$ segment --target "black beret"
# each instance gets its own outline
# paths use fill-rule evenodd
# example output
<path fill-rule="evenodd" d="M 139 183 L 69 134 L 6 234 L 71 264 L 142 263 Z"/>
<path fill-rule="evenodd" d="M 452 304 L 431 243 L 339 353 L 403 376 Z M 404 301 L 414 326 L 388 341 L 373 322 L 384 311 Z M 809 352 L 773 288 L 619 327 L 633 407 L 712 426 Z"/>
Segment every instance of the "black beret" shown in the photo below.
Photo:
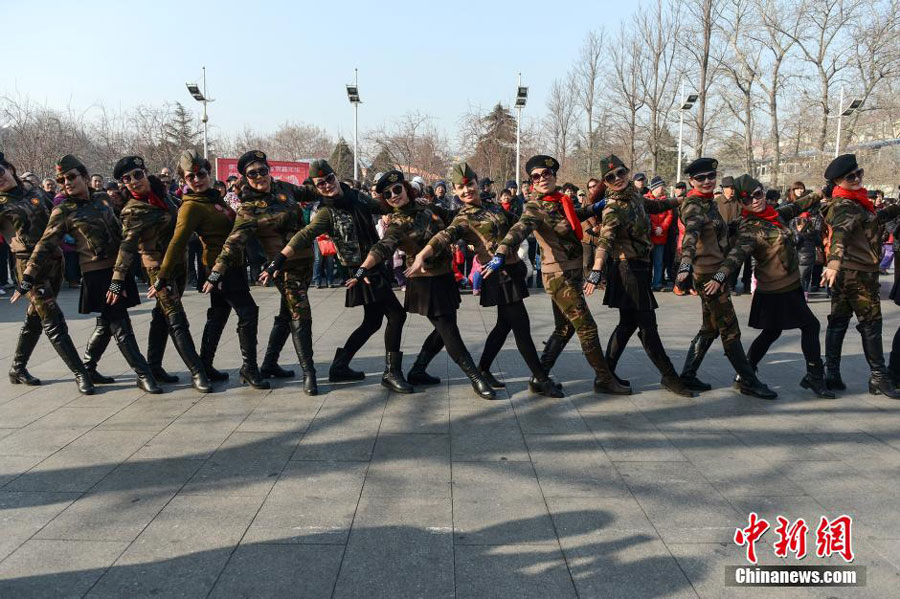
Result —
<path fill-rule="evenodd" d="M 243 154 L 239 159 L 237 165 L 238 172 L 242 175 L 244 175 L 245 170 L 248 165 L 254 162 L 262 162 L 268 165 L 266 154 L 259 150 L 252 150 Z"/>
<path fill-rule="evenodd" d="M 825 179 L 830 180 L 841 178 L 849 173 L 859 169 L 855 154 L 845 154 L 833 159 L 826 169 L 824 175 Z"/>
<path fill-rule="evenodd" d="M 625 167 L 626 166 L 622 160 L 612 153 L 611 155 L 604 157 L 600 159 L 600 167 L 601 177 L 604 176 L 611 171 L 621 167 Z"/>
<path fill-rule="evenodd" d="M 390 186 L 404 181 L 405 180 L 402 172 L 398 170 L 390 170 L 381 176 L 376 183 L 376 192 L 380 194 L 381 193 Z"/>
<path fill-rule="evenodd" d="M 78 158 L 68 153 L 59 159 L 56 164 L 56 173 L 64 173 L 75 168 L 81 171 L 87 171 L 85 166 Z"/>
<path fill-rule="evenodd" d="M 131 156 L 126 156 L 122 158 L 115 164 L 113 172 L 113 178 L 118 180 L 124 174 L 137 169 L 145 169 L 145 164 L 143 158 L 139 156 L 133 155 Z"/>
<path fill-rule="evenodd" d="M 317 159 L 310 164 L 309 177 L 319 178 L 326 177 L 330 174 L 334 173 L 333 169 L 325 159 Z"/>
<path fill-rule="evenodd" d="M 536 168 L 548 168 L 554 172 L 554 174 L 559 170 L 560 166 L 559 162 L 555 158 L 545 155 L 538 155 L 532 157 L 526 162 L 525 171 L 529 173 Z"/>
<path fill-rule="evenodd" d="M 735 183 L 735 179 L 731 176 L 727 176 L 722 178 L 720 183 L 722 188 L 727 187 L 734 187 Z"/>
<path fill-rule="evenodd" d="M 717 159 L 701 157 L 692 162 L 685 167 L 684 172 L 690 176 L 699 173 L 714 171 L 718 169 L 718 163 Z"/>

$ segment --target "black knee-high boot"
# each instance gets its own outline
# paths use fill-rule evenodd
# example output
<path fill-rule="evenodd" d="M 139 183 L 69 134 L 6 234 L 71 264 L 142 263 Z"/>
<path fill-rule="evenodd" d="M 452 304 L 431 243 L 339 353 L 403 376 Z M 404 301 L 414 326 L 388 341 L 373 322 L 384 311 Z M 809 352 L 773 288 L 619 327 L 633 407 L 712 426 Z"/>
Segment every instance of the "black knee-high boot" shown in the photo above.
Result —
<path fill-rule="evenodd" d="M 95 390 L 90 375 L 81 359 L 68 332 L 67 324 L 61 312 L 57 311 L 43 321 L 42 325 L 49 341 L 65 364 L 74 374 L 77 387 L 81 393 L 88 395 L 93 394 Z"/>
<path fill-rule="evenodd" d="M 236 309 L 238 320 L 237 332 L 243 365 L 240 370 L 240 380 L 256 389 L 271 389 L 270 383 L 262 378 L 258 369 L 257 354 L 258 310 L 256 304 Z"/>
<path fill-rule="evenodd" d="M 618 383 L 621 385 L 630 387 L 630 381 L 618 377 L 615 371 L 619 360 L 624 352 L 628 339 L 631 335 L 625 336 L 626 331 L 621 323 L 619 323 L 609 338 L 605 354 L 607 365 Z"/>
<path fill-rule="evenodd" d="M 112 337 L 112 333 L 109 320 L 102 316 L 96 317 L 96 326 L 86 346 L 84 357 L 84 365 L 89 373 L 93 384 L 111 384 L 115 382 L 113 378 L 102 375 L 96 369 L 99 361 L 106 349 Z"/>
<path fill-rule="evenodd" d="M 185 312 L 175 312 L 168 317 L 168 324 L 174 345 L 182 360 L 188 368 L 191 374 L 193 388 L 202 393 L 209 393 L 212 389 L 203 364 L 196 351 L 194 343 L 190 333 L 188 321 Z"/>
<path fill-rule="evenodd" d="M 290 327 L 293 342 L 303 374 L 304 386 L 305 393 L 312 396 L 317 395 L 318 391 L 316 376 L 316 372 L 314 367 L 311 328 L 312 324 L 310 320 L 291 320 Z"/>
<path fill-rule="evenodd" d="M 849 317 L 836 318 L 829 314 L 825 337 L 825 382 L 829 389 L 842 391 L 846 390 L 846 386 L 842 380 L 840 372 L 840 366 L 843 341 L 849 326 Z"/>
<path fill-rule="evenodd" d="M 148 332 L 147 355 L 147 361 L 155 378 L 162 383 L 177 383 L 179 378 L 166 372 L 163 367 L 162 363 L 169 335 L 169 324 L 162 310 L 157 306 L 152 310 L 150 326 Z"/>
<path fill-rule="evenodd" d="M 200 357 L 206 371 L 209 380 L 219 382 L 227 380 L 229 376 L 227 372 L 218 371 L 213 366 L 213 361 L 231 310 L 228 306 L 209 307 L 207 314 L 207 321 L 204 328 L 201 342 Z"/>
<path fill-rule="evenodd" d="M 893 337 L 892 346 L 889 362 L 888 370 L 895 388 L 900 386 L 900 328 L 899 326 Z"/>
<path fill-rule="evenodd" d="M 295 371 L 282 368 L 278 363 L 279 356 L 290 334 L 290 318 L 282 315 L 276 315 L 274 319 L 262 365 L 260 367 L 260 373 L 263 378 L 292 378 Z"/>
<path fill-rule="evenodd" d="M 708 350 L 716 336 L 705 336 L 698 333 L 692 341 L 689 347 L 684 366 L 680 376 L 681 379 L 688 388 L 695 391 L 708 391 L 712 389 L 712 386 L 704 382 L 697 377 L 697 372 Z"/>
<path fill-rule="evenodd" d="M 869 380 L 869 392 L 875 395 L 882 394 L 892 399 L 900 399 L 900 392 L 895 391 L 893 383 L 885 366 L 883 355 L 882 336 L 882 320 L 877 320 L 857 324 L 857 328 L 861 335 L 864 354 L 870 367 L 871 374 Z"/>
<path fill-rule="evenodd" d="M 27 369 L 27 364 L 40 337 L 42 328 L 40 318 L 37 314 L 29 311 L 19 335 L 9 375 L 9 379 L 12 384 L 23 384 L 33 386 L 40 385 L 41 381 L 29 373 Z"/>
<path fill-rule="evenodd" d="M 121 319 L 110 322 L 110 327 L 119 349 L 126 361 L 137 375 L 137 386 L 146 392 L 152 394 L 158 394 L 162 392 L 146 360 L 140 351 L 135 337 L 130 319 L 126 317 Z"/>

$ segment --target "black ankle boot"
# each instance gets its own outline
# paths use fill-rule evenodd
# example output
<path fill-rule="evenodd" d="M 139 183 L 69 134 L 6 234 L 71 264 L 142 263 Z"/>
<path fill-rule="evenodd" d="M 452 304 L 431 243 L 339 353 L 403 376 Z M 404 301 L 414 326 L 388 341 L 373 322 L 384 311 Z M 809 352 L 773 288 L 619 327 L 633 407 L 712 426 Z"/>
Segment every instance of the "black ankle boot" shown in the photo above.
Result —
<path fill-rule="evenodd" d="M 529 382 L 529 388 L 532 393 L 551 398 L 560 398 L 565 397 L 562 386 L 555 382 L 550 377 L 546 375 L 542 377 L 533 376 Z"/>
<path fill-rule="evenodd" d="M 492 388 L 497 389 L 505 388 L 506 386 L 505 382 L 500 381 L 491 373 L 489 368 L 480 368 L 479 366 L 479 371 L 484 379 L 485 379 Z"/>
<path fill-rule="evenodd" d="M 349 363 L 353 356 L 343 348 L 337 348 L 332 364 L 329 370 L 329 381 L 334 382 L 359 381 L 365 378 L 364 372 L 354 370 L 349 367 Z"/>
<path fill-rule="evenodd" d="M 862 337 L 862 344 L 865 356 L 870 368 L 871 374 L 868 385 L 870 394 L 876 395 L 880 394 L 892 399 L 900 399 L 900 393 L 895 389 L 891 378 L 884 364 L 882 341 L 882 320 L 858 323 L 857 328 Z"/>
<path fill-rule="evenodd" d="M 483 399 L 492 400 L 496 398 L 496 394 L 488 382 L 483 377 L 469 354 L 467 352 L 456 362 L 469 379 L 476 394 Z"/>
<path fill-rule="evenodd" d="M 175 312 L 168 319 L 168 325 L 170 329 L 174 345 L 182 360 L 188 368 L 191 374 L 193 388 L 202 393 L 211 393 L 212 388 L 201 360 L 196 351 L 190 332 L 186 314 L 182 312 Z"/>
<path fill-rule="evenodd" d="M 800 382 L 800 387 L 813 391 L 817 396 L 830 399 L 834 399 L 836 396 L 834 392 L 827 389 L 824 378 L 824 368 L 821 359 L 806 362 L 807 373 Z"/>
<path fill-rule="evenodd" d="M 414 392 L 414 388 L 404 379 L 402 369 L 402 352 L 387 352 L 385 355 L 385 369 L 381 381 L 381 385 L 397 393 L 409 394 Z"/>
<path fill-rule="evenodd" d="M 140 352 L 133 331 L 130 319 L 126 316 L 125 318 L 111 322 L 110 326 L 119 349 L 126 361 L 137 375 L 137 386 L 149 394 L 156 394 L 163 393 L 144 357 Z"/>
<path fill-rule="evenodd" d="M 209 381 L 220 382 L 228 380 L 230 374 L 216 370 L 213 366 L 214 357 L 229 316 L 231 308 L 227 306 L 223 307 L 210 307 L 207 312 L 207 319 L 202 336 L 200 352 L 200 357 L 206 371 Z"/>
<path fill-rule="evenodd" d="M 772 400 L 777 398 L 777 394 L 770 389 L 757 378 L 755 373 L 745 354 L 742 346 L 739 340 L 730 343 L 724 346 L 726 356 L 740 378 L 739 389 L 742 394 L 757 397 L 761 399 Z"/>
<path fill-rule="evenodd" d="M 102 316 L 96 317 L 96 326 L 86 346 L 84 357 L 84 364 L 93 384 L 114 384 L 116 379 L 99 374 L 96 369 L 99 361 L 106 349 L 112 337 L 110 322 Z"/>
<path fill-rule="evenodd" d="M 166 372 L 163 368 L 162 363 L 169 335 L 169 324 L 161 309 L 157 306 L 152 311 L 151 320 L 148 334 L 147 353 L 147 361 L 155 378 L 158 382 L 171 384 L 179 382 L 179 378 Z"/>
<path fill-rule="evenodd" d="M 313 359 L 313 354 L 311 330 L 312 321 L 306 320 L 291 320 L 290 327 L 293 342 L 303 374 L 303 385 L 304 391 L 307 395 L 314 396 L 318 394 L 316 374 Z"/>
<path fill-rule="evenodd" d="M 293 370 L 285 369 L 278 365 L 278 360 L 281 352 L 290 334 L 290 319 L 279 315 L 274 318 L 273 325 L 265 352 L 264 359 L 260 368 L 260 373 L 263 378 L 292 378 L 295 374 Z"/>
<path fill-rule="evenodd" d="M 840 372 L 840 364 L 841 360 L 842 346 L 849 324 L 849 318 L 834 318 L 829 314 L 825 337 L 825 383 L 828 389 L 841 391 L 846 390 L 846 386 L 842 380 Z"/>
<path fill-rule="evenodd" d="M 242 307 L 236 310 L 238 321 L 237 332 L 242 360 L 242 366 L 239 373 L 241 382 L 247 384 L 256 389 L 264 390 L 272 388 L 270 383 L 262 378 L 258 369 L 257 358 L 258 309 L 256 305 Z"/>
<path fill-rule="evenodd" d="M 698 333 L 690 344 L 683 368 L 680 377 L 686 387 L 694 391 L 708 391 L 712 389 L 712 386 L 697 378 L 697 372 L 705 356 L 715 337 L 703 336 Z"/>
<path fill-rule="evenodd" d="M 37 386 L 41 384 L 40 380 L 29 373 L 26 366 L 40 337 L 42 328 L 40 318 L 37 314 L 29 311 L 27 315 L 18 339 L 9 376 L 10 384 L 23 384 L 31 386 Z"/>
<path fill-rule="evenodd" d="M 426 368 L 431 361 L 437 354 L 423 350 L 421 350 L 418 355 L 416 360 L 407 375 L 406 379 L 410 384 L 423 386 L 440 384 L 440 378 L 432 376 L 426 372 Z"/>
<path fill-rule="evenodd" d="M 74 374 L 77 387 L 82 394 L 89 395 L 94 394 L 95 390 L 89 374 L 80 358 L 72 340 L 68 333 L 68 329 L 61 311 L 57 310 L 42 323 L 49 341 L 64 363 Z"/>
<path fill-rule="evenodd" d="M 662 376 L 660 383 L 666 389 L 678 395 L 688 397 L 695 397 L 696 393 L 684 382 L 675 370 L 673 365 L 663 347 L 657 332 L 650 330 L 646 335 L 641 332 L 638 334 L 647 355 L 656 367 Z"/>

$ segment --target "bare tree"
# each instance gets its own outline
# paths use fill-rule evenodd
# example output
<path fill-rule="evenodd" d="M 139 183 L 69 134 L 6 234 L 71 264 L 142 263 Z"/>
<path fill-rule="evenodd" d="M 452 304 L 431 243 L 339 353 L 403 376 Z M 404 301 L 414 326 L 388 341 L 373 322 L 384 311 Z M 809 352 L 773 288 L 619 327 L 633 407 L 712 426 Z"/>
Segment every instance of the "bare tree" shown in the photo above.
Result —
<path fill-rule="evenodd" d="M 638 114 L 644 105 L 644 98 L 639 85 L 640 75 L 644 53 L 644 47 L 638 32 L 629 31 L 622 27 L 612 49 L 614 77 L 613 91 L 617 97 L 615 112 L 625 121 L 625 146 L 627 150 L 627 160 L 630 167 L 634 168 L 636 159 L 636 143 L 638 119 Z"/>
<path fill-rule="evenodd" d="M 395 121 L 368 134 L 369 142 L 374 146 L 385 149 L 404 171 L 411 174 L 441 175 L 447 171 L 450 162 L 443 151 L 449 144 L 432 124 L 430 116 L 417 111 L 406 113 Z"/>
<path fill-rule="evenodd" d="M 578 100 L 585 117 L 585 139 L 584 144 L 586 152 L 586 174 L 590 176 L 593 172 L 593 163 L 595 155 L 595 131 L 594 115 L 598 100 L 598 89 L 602 73 L 602 61 L 605 53 L 604 44 L 605 32 L 602 29 L 588 33 L 583 43 L 574 71 Z"/>
<path fill-rule="evenodd" d="M 573 132 L 578 109 L 577 86 L 574 74 L 570 72 L 563 80 L 556 79 L 551 86 L 547 104 L 548 113 L 545 119 L 545 128 L 554 148 L 555 153 L 563 170 L 566 166 L 567 156 L 571 141 L 570 136 Z"/>

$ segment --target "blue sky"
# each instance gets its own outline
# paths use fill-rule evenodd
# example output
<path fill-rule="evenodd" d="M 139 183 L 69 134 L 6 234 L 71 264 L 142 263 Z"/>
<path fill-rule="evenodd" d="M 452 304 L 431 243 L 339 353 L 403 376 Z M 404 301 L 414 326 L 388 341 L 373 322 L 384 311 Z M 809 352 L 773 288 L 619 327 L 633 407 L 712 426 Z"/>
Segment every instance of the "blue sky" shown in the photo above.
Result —
<path fill-rule="evenodd" d="M 354 66 L 359 70 L 361 132 L 414 109 L 433 116 L 436 125 L 453 136 L 461 115 L 472 105 L 487 109 L 500 100 L 508 103 L 515 92 L 516 76 L 520 70 L 531 92 L 526 115 L 542 115 L 549 84 L 571 66 L 586 32 L 601 25 L 601 15 L 628 15 L 634 5 L 606 0 L 501 2 L 458 0 L 451 2 L 406 1 L 272 2 L 207 2 L 163 1 L 133 3 L 93 0 L 78 2 L 2 0 L 6 69 L 0 82 L 0 94 L 22 94 L 53 108 L 85 110 L 98 103 L 114 109 L 179 100 L 197 109 L 183 84 L 200 78 L 202 65 L 206 65 L 210 95 L 218 101 L 210 105 L 210 129 L 231 133 L 246 126 L 269 132 L 286 120 L 305 122 L 351 138 L 353 119 L 343 84 L 352 82 Z"/>

